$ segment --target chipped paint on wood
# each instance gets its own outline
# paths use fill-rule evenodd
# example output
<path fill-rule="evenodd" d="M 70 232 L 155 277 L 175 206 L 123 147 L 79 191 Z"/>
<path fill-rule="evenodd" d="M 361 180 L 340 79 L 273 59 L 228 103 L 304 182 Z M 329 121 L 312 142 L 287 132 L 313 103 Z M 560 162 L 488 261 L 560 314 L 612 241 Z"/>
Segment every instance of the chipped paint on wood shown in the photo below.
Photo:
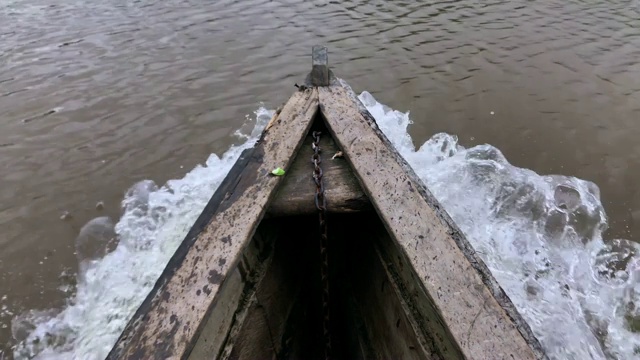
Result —
<path fill-rule="evenodd" d="M 220 286 L 224 286 L 229 271 L 239 262 L 242 251 L 248 244 L 265 212 L 267 205 L 274 195 L 282 177 L 272 176 L 268 174 L 275 167 L 288 168 L 308 131 L 318 108 L 318 94 L 316 88 L 294 93 L 270 128 L 264 132 L 254 148 L 245 151 L 218 189 L 196 223 L 177 250 L 151 292 L 130 321 L 107 359 L 186 359 L 199 336 L 213 306 Z"/>
<path fill-rule="evenodd" d="M 348 87 L 340 86 L 319 88 L 320 107 L 334 138 L 342 150 L 386 228 L 399 246 L 403 261 L 415 270 L 425 291 L 431 298 L 464 357 L 468 359 L 546 359 L 545 355 L 530 329 L 484 264 L 476 255 L 466 239 L 408 164 L 397 152 L 385 136 L 378 128 L 373 118 Z M 417 239 L 421 239 L 421 247 L 414 246 Z"/>

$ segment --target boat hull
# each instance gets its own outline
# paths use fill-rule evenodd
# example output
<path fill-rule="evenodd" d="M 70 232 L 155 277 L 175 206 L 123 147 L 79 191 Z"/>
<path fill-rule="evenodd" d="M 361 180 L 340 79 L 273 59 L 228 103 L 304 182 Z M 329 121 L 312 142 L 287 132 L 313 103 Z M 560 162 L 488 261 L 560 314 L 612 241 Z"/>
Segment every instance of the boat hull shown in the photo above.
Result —
<path fill-rule="evenodd" d="M 309 148 L 312 130 L 322 132 L 322 163 L 327 201 L 330 336 L 332 345 L 330 358 L 369 359 L 547 359 L 537 339 L 461 231 L 382 132 L 348 84 L 335 78 L 326 67 L 326 56 L 315 57 L 308 85 L 299 88 L 266 128 L 257 144 L 240 157 L 168 264 L 154 288 L 128 324 L 107 359 L 310 359 L 327 357 L 323 328 L 320 241 L 319 220 L 314 199 L 317 188 L 313 180 Z M 272 175 L 271 170 L 280 167 L 285 170 L 284 177 Z M 342 156 L 330 161 L 334 152 L 340 151 Z"/>

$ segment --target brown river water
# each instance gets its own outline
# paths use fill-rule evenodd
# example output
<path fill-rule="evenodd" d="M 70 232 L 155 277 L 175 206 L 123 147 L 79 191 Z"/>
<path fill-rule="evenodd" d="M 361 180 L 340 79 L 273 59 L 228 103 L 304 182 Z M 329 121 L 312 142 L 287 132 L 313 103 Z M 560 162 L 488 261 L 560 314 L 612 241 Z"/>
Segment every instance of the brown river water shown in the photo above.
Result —
<path fill-rule="evenodd" d="M 11 318 L 30 309 L 61 308 L 69 298 L 64 286 L 78 269 L 74 242 L 81 227 L 96 216 L 108 215 L 117 220 L 125 190 L 140 180 L 151 179 L 160 184 L 183 175 L 213 153 L 221 154 L 237 141 L 232 135 L 261 104 L 272 109 L 284 102 L 310 69 L 310 50 L 314 44 L 326 44 L 334 73 L 348 81 L 357 93 L 367 89 L 377 100 L 411 116 L 409 132 L 417 146 L 439 131 L 457 135 L 464 147 L 487 143 L 499 148 L 512 164 L 543 174 L 562 174 L 596 182 L 610 223 L 604 238 L 640 240 L 640 3 L 635 0 L 457 1 L 286 1 L 112 0 L 98 1 L 0 0 L 0 300 L 0 357 L 12 358 Z"/>

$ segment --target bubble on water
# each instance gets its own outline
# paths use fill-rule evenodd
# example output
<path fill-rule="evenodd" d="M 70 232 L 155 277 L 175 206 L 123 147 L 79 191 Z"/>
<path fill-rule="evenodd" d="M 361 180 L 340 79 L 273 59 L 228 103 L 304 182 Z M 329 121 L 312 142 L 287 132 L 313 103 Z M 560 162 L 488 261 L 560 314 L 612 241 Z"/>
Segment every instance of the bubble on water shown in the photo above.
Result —
<path fill-rule="evenodd" d="M 116 248 L 118 241 L 118 237 L 115 231 L 115 226 L 112 220 L 106 216 L 95 218 L 86 223 L 81 229 L 75 241 L 75 254 L 77 258 L 79 267 L 78 278 L 79 282 L 84 281 L 85 275 L 91 266 L 101 259 Z"/>
<path fill-rule="evenodd" d="M 115 226 L 111 218 L 106 216 L 95 218 L 86 223 L 81 229 L 75 241 L 75 245 L 76 255 L 79 262 L 99 259 L 103 257 L 115 248 L 117 237 L 115 230 Z"/>

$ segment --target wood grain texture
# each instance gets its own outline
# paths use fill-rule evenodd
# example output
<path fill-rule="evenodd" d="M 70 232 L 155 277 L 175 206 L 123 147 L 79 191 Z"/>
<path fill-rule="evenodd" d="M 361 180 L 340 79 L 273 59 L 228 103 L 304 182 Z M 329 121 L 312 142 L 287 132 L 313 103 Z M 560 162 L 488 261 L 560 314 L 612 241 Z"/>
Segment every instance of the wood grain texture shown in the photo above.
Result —
<path fill-rule="evenodd" d="M 198 339 L 211 310 L 218 299 L 217 295 L 219 287 L 223 285 L 230 270 L 235 268 L 239 262 L 243 249 L 247 246 L 283 178 L 270 175 L 271 170 L 278 167 L 288 170 L 310 127 L 318 108 L 318 93 L 316 89 L 308 89 L 293 94 L 269 130 L 264 131 L 254 148 L 244 153 L 218 189 L 194 226 L 179 247 L 150 293 L 131 320 L 109 355 L 107 359 L 186 359 Z"/>
<path fill-rule="evenodd" d="M 367 339 L 377 359 L 391 359 L 440 360 L 445 359 L 428 341 L 414 324 L 416 322 L 408 305 L 404 300 L 399 287 L 403 285 L 397 282 L 391 274 L 388 268 L 393 265 L 387 259 L 382 257 L 373 239 L 374 235 L 367 230 L 362 231 L 365 239 L 361 240 L 358 250 L 360 258 L 358 266 L 354 268 L 355 276 L 352 291 L 364 324 L 362 328 L 366 334 Z M 377 222 L 372 219 L 371 224 Z"/>
<path fill-rule="evenodd" d="M 325 132 L 321 137 L 320 144 L 321 150 L 323 177 L 327 202 L 327 212 L 339 213 L 365 211 L 372 210 L 371 204 L 362 190 L 349 165 L 344 158 L 331 158 L 339 150 L 329 133 Z M 313 152 L 311 146 L 312 138 L 309 134 L 305 140 L 294 162 L 285 176 L 284 180 L 268 210 L 268 216 L 285 216 L 317 213 L 314 200 L 316 185 L 312 178 L 313 166 L 311 159 Z"/>
<path fill-rule="evenodd" d="M 375 121 L 346 84 L 338 86 L 319 88 L 320 109 L 334 138 L 342 150 L 373 205 L 402 254 L 400 262 L 410 266 L 414 269 L 426 294 L 430 296 L 460 351 L 466 359 L 546 359 L 544 352 L 528 326 L 460 231 L 410 167 L 379 129 Z M 445 347 L 447 343 L 441 343 L 437 346 Z"/>
<path fill-rule="evenodd" d="M 291 229 L 288 219 L 280 219 L 268 225 L 274 233 L 278 233 L 277 240 L 270 243 L 273 248 L 273 259 L 261 280 L 255 283 L 252 298 L 248 305 L 248 311 L 244 319 L 240 319 L 236 312 L 234 327 L 238 327 L 239 331 L 235 335 L 231 332 L 226 341 L 224 350 L 219 359 L 247 360 L 264 359 L 278 359 L 283 358 L 283 341 L 286 337 L 285 333 L 292 317 L 295 317 L 294 310 L 300 302 L 300 295 L 304 283 L 309 280 L 308 273 L 303 267 L 308 263 L 304 254 L 308 252 L 309 245 L 300 241 L 305 236 L 309 229 L 305 232 Z M 264 220 L 260 226 L 258 232 L 266 225 Z M 194 360 L 212 357 L 197 357 L 191 356 Z M 292 232 L 298 236 L 292 237 Z"/>
<path fill-rule="evenodd" d="M 328 55 L 327 48 L 323 46 L 313 46 L 312 51 L 312 70 L 310 74 L 311 82 L 312 86 L 325 86 L 329 85 L 329 74 Z"/>
<path fill-rule="evenodd" d="M 252 302 L 255 298 L 256 284 L 261 282 L 272 262 L 273 254 L 273 245 L 278 237 L 277 233 L 261 222 L 252 240 L 242 253 L 242 258 L 238 265 L 230 269 L 231 274 L 227 276 L 221 285 L 216 296 L 215 303 L 208 316 L 197 340 L 189 355 L 188 360 L 210 359 L 212 354 L 224 354 L 224 350 L 229 346 L 230 339 L 237 335 L 242 324 L 247 318 Z M 252 340 L 256 342 L 265 339 L 256 337 Z"/>

